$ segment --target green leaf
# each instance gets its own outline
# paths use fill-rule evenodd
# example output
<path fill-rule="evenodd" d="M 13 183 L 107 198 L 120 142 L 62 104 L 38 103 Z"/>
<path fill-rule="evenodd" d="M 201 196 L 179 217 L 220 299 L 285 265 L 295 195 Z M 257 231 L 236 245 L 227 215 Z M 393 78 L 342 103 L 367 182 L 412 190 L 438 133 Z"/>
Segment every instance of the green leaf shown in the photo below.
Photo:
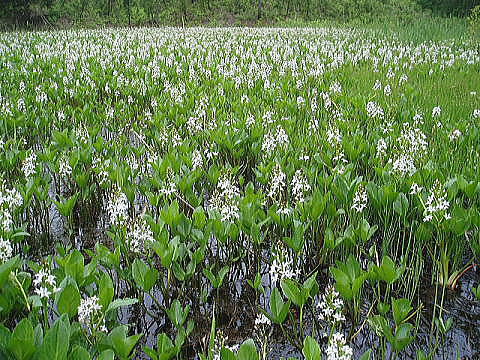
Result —
<path fill-rule="evenodd" d="M 403 193 L 399 193 L 393 205 L 394 210 L 399 216 L 404 217 L 406 216 L 408 210 L 409 204 L 407 197 Z"/>
<path fill-rule="evenodd" d="M 282 299 L 281 295 L 277 287 L 274 287 L 270 297 L 270 310 L 273 317 L 273 322 L 277 324 L 282 324 L 285 320 L 289 310 L 290 302 L 284 303 Z"/>
<path fill-rule="evenodd" d="M 166 310 L 168 316 L 177 329 L 182 326 L 185 322 L 189 312 L 190 308 L 189 304 L 184 309 L 178 300 L 179 299 L 175 299 L 172 304 L 170 308 Z"/>
<path fill-rule="evenodd" d="M 121 307 L 128 306 L 135 304 L 138 302 L 138 299 L 128 298 L 124 298 L 126 299 L 117 299 L 110 303 L 108 307 L 106 312 L 109 312 Z"/>
<path fill-rule="evenodd" d="M 16 326 L 10 338 L 8 349 L 9 349 L 15 357 L 16 360 L 26 360 L 31 358 L 34 353 L 36 349 L 35 344 L 34 330 L 32 324 L 30 320 L 24 317 Z"/>
<path fill-rule="evenodd" d="M 399 299 L 392 299 L 392 311 L 395 324 L 398 326 L 406 319 L 409 313 L 412 309 L 412 307 L 410 304 L 410 300 L 403 298 Z"/>
<path fill-rule="evenodd" d="M 377 266 L 373 266 L 373 273 L 378 280 L 384 281 L 391 285 L 400 277 L 404 270 L 404 267 L 396 268 L 395 264 L 392 259 L 388 256 L 384 256 L 382 259 L 382 263 L 379 267 Z"/>
<path fill-rule="evenodd" d="M 302 296 L 301 289 L 300 291 L 299 287 L 293 280 L 289 279 L 282 279 L 281 284 L 280 284 L 284 294 L 290 300 L 296 305 L 300 307 L 304 305 L 304 300 Z"/>
<path fill-rule="evenodd" d="M 233 352 L 230 350 L 224 347 L 221 350 L 220 355 L 220 359 L 223 360 L 235 360 L 237 359 Z"/>
<path fill-rule="evenodd" d="M 304 340 L 302 352 L 305 357 L 305 360 L 317 360 L 321 359 L 321 355 L 320 348 L 318 344 L 311 336 L 307 336 Z"/>
<path fill-rule="evenodd" d="M 13 258 L 4 263 L 4 264 L 0 265 L 0 287 L 3 287 L 6 281 L 7 281 L 11 271 L 18 266 L 19 261 L 19 257 L 18 255 Z"/>
<path fill-rule="evenodd" d="M 159 358 L 159 360 L 169 360 L 175 356 L 178 352 L 176 347 L 174 345 L 170 338 L 164 333 L 158 335 L 157 340 L 157 350 Z"/>
<path fill-rule="evenodd" d="M 90 355 L 86 349 L 79 345 L 75 345 L 69 358 L 69 359 L 74 360 L 90 360 L 92 359 Z"/>
<path fill-rule="evenodd" d="M 71 276 L 75 280 L 78 285 L 82 284 L 84 272 L 84 258 L 80 251 L 74 250 L 69 254 L 65 260 L 64 267 L 65 274 Z"/>
<path fill-rule="evenodd" d="M 121 325 L 112 330 L 109 336 L 114 350 L 117 355 L 122 359 L 126 359 L 130 354 L 138 341 L 142 335 L 140 334 L 127 337 L 127 326 Z"/>
<path fill-rule="evenodd" d="M 142 261 L 138 259 L 135 259 L 132 265 L 132 275 L 137 285 L 138 286 L 145 291 L 148 292 L 151 290 L 157 280 L 158 276 L 158 271 L 155 269 L 150 267 Z"/>
<path fill-rule="evenodd" d="M 58 310 L 60 314 L 67 314 L 71 317 L 75 316 L 81 299 L 79 291 L 77 286 L 74 280 L 67 276 L 60 285 L 60 291 L 56 293 L 55 300 L 56 305 Z"/>
<path fill-rule="evenodd" d="M 336 289 L 345 300 L 350 300 L 353 298 L 353 294 L 349 277 L 341 270 L 337 268 L 336 268 L 331 267 L 330 271 L 332 275 L 335 280 L 335 287 Z"/>
<path fill-rule="evenodd" d="M 259 355 L 258 355 L 254 341 L 251 339 L 249 339 L 244 342 L 241 345 L 237 355 L 237 360 L 259 360 Z"/>
<path fill-rule="evenodd" d="M 64 322 L 63 317 L 56 321 L 52 327 L 48 330 L 46 334 L 42 345 L 39 352 L 39 360 L 66 360 L 69 348 L 69 326 Z"/>
<path fill-rule="evenodd" d="M 410 332 L 413 327 L 413 325 L 408 323 L 404 323 L 397 327 L 392 345 L 393 349 L 397 351 L 401 351 L 409 344 L 413 341 L 413 336 L 410 335 Z"/>
<path fill-rule="evenodd" d="M 110 349 L 106 349 L 108 350 L 105 350 L 101 353 L 99 355 L 97 359 L 98 360 L 114 360 L 115 352 Z"/>
<path fill-rule="evenodd" d="M 357 360 L 370 360 L 371 358 L 371 356 L 372 350 L 370 349 L 366 351 L 360 356 L 361 357 Z"/>
<path fill-rule="evenodd" d="M 110 276 L 106 273 L 102 273 L 102 274 L 98 282 L 99 294 L 99 303 L 102 307 L 102 309 L 106 309 L 109 306 L 113 299 L 114 295 L 114 288 L 112 280 Z"/>

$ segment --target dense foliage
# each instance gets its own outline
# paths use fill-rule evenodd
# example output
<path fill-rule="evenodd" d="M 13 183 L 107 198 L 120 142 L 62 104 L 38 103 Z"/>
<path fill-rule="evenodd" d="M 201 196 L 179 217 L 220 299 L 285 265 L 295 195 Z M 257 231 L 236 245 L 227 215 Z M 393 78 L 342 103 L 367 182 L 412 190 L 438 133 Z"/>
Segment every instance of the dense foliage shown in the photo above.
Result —
<path fill-rule="evenodd" d="M 466 15 L 478 0 L 449 1 L 427 0 L 258 0 L 98 0 L 3 0 L 0 15 L 8 24 L 37 26 L 52 25 L 58 26 L 67 25 L 130 24 L 134 25 L 157 24 L 182 24 L 187 23 L 232 24 L 264 22 L 273 23 L 287 19 L 300 19 L 306 21 L 329 19 L 348 21 L 354 20 L 364 22 L 386 18 L 397 20 L 412 19 L 424 9 L 429 9 L 438 14 L 451 15 Z"/>
<path fill-rule="evenodd" d="M 175 358 L 252 360 L 281 357 L 271 354 L 275 343 L 291 343 L 292 356 L 309 360 L 358 358 L 362 353 L 375 359 L 470 356 L 479 341 L 474 317 L 469 318 L 468 340 L 459 344 L 445 342 L 447 332 L 462 330 L 455 313 L 447 305 L 454 289 L 467 289 L 467 295 L 458 296 L 467 313 L 479 313 L 480 282 L 462 282 L 480 262 L 480 180 L 479 175 L 480 87 L 480 51 L 478 43 L 467 38 L 420 42 L 402 40 L 402 34 L 346 28 L 280 29 L 270 28 L 141 28 L 2 33 L 0 42 L 0 358 L 9 360 Z"/>

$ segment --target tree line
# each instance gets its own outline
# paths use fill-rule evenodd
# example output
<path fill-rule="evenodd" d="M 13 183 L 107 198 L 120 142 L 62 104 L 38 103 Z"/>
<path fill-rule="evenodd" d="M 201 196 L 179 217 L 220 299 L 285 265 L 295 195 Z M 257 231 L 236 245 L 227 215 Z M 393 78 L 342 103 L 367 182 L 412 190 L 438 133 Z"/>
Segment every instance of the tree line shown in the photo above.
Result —
<path fill-rule="evenodd" d="M 383 17 L 397 18 L 414 17 L 419 12 L 429 12 L 445 16 L 466 16 L 473 7 L 480 4 L 480 0 L 0 0 L 0 18 L 3 23 L 18 26 L 71 25 L 75 24 L 86 25 L 144 25 L 167 24 L 178 25 L 186 22 L 195 23 L 245 24 L 259 22 L 276 22 L 280 20 L 293 19 L 308 21 L 323 19 L 334 19 L 347 21 L 355 19 L 366 22 Z"/>

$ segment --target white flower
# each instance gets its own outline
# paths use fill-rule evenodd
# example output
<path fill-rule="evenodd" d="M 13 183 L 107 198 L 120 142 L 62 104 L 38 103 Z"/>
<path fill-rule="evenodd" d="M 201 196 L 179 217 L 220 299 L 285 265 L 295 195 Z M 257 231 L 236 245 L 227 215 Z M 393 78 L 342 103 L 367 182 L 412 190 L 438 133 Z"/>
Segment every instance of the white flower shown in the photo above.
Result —
<path fill-rule="evenodd" d="M 221 221 L 231 221 L 240 217 L 239 206 L 239 200 L 240 192 L 238 187 L 232 183 L 232 182 L 225 174 L 219 178 L 216 189 L 210 200 L 209 205 L 212 210 L 216 210 L 220 213 L 221 217 Z"/>
<path fill-rule="evenodd" d="M 380 158 L 384 157 L 386 155 L 387 145 L 387 144 L 383 138 L 380 138 L 377 143 L 376 152 L 376 156 Z"/>
<path fill-rule="evenodd" d="M 265 314 L 261 313 L 259 314 L 258 314 L 255 320 L 255 327 L 257 328 L 261 326 L 266 325 L 268 326 L 271 325 L 271 322 Z"/>
<path fill-rule="evenodd" d="M 102 308 L 100 304 L 99 305 L 99 300 L 97 296 L 93 296 L 85 299 L 81 299 L 80 304 L 78 308 L 78 318 L 80 323 L 86 325 L 91 325 L 95 321 L 96 321 L 101 312 Z"/>
<path fill-rule="evenodd" d="M 340 93 L 342 92 L 342 88 L 340 83 L 337 80 L 330 85 L 330 92 L 334 94 L 336 93 Z"/>
<path fill-rule="evenodd" d="M 432 109 L 432 118 L 434 118 L 438 116 L 440 116 L 442 110 L 441 109 L 439 106 L 437 106 Z"/>
<path fill-rule="evenodd" d="M 37 155 L 33 152 L 24 160 L 23 164 L 22 169 L 26 178 L 30 177 L 36 173 L 36 163 Z"/>
<path fill-rule="evenodd" d="M 354 196 L 353 203 L 352 207 L 351 208 L 355 210 L 359 213 L 363 211 L 366 208 L 368 200 L 367 194 L 362 184 L 360 184 Z"/>
<path fill-rule="evenodd" d="M 64 178 L 68 178 L 72 173 L 72 168 L 69 163 L 69 160 L 65 155 L 61 157 L 59 161 L 59 175 Z"/>
<path fill-rule="evenodd" d="M 13 250 L 10 241 L 6 239 L 3 239 L 3 237 L 0 237 L 0 262 L 3 263 L 7 261 L 11 258 L 13 254 Z"/>
<path fill-rule="evenodd" d="M 299 274 L 299 270 L 293 270 L 293 259 L 288 252 L 284 252 L 283 256 L 278 255 L 274 258 L 269 270 L 270 277 L 272 286 L 275 286 L 276 282 L 285 279 L 295 279 Z"/>
<path fill-rule="evenodd" d="M 267 195 L 268 197 L 273 198 L 277 198 L 280 193 L 284 190 L 286 183 L 286 177 L 285 173 L 281 170 L 280 164 L 276 164 L 275 169 L 274 167 L 273 175 L 270 182 L 270 189 Z"/>
<path fill-rule="evenodd" d="M 394 172 L 400 173 L 401 177 L 407 175 L 411 176 L 416 173 L 417 170 L 413 157 L 409 155 L 403 155 L 403 154 L 396 158 L 393 162 L 392 168 Z"/>
<path fill-rule="evenodd" d="M 327 142 L 333 147 L 337 147 L 341 146 L 342 140 L 342 135 L 339 130 L 339 129 L 334 126 L 331 126 L 327 131 Z"/>
<path fill-rule="evenodd" d="M 413 182 L 411 186 L 410 193 L 411 195 L 415 195 L 421 192 L 423 188 L 418 185 L 419 184 L 414 183 Z"/>
<path fill-rule="evenodd" d="M 271 131 L 267 132 L 267 133 L 264 137 L 262 144 L 262 151 L 267 155 L 265 156 L 270 156 L 277 148 L 281 148 L 285 149 L 289 143 L 289 138 L 284 129 L 279 125 L 278 125 L 275 133 Z"/>
<path fill-rule="evenodd" d="M 305 99 L 301 96 L 298 96 L 297 99 L 297 105 L 298 107 L 302 107 L 305 103 Z"/>
<path fill-rule="evenodd" d="M 458 138 L 462 136 L 462 132 L 461 134 L 460 130 L 456 129 L 452 131 L 449 135 L 449 137 L 450 141 L 454 141 L 458 139 Z"/>
<path fill-rule="evenodd" d="M 472 116 L 475 120 L 476 119 L 480 118 L 480 109 L 475 109 L 472 114 Z"/>
<path fill-rule="evenodd" d="M 321 297 L 319 303 L 317 304 L 317 308 L 319 312 L 318 316 L 320 320 L 327 322 L 330 326 L 334 326 L 338 323 L 345 321 L 345 318 L 342 312 L 343 310 L 343 301 L 339 294 L 333 286 L 329 286 L 325 289 L 325 293 Z"/>
<path fill-rule="evenodd" d="M 136 253 L 143 253 L 146 245 L 152 244 L 154 241 L 153 233 L 148 225 L 145 220 L 140 218 L 136 221 L 132 223 L 131 227 L 126 236 L 127 242 L 129 246 L 129 250 Z"/>
<path fill-rule="evenodd" d="M 334 333 L 331 339 L 328 344 L 326 351 L 327 356 L 327 360 L 351 360 L 353 357 L 353 351 L 351 347 L 347 345 L 344 335 L 340 333 Z"/>
<path fill-rule="evenodd" d="M 309 185 L 308 181 L 304 175 L 303 174 L 302 170 L 298 169 L 295 173 L 291 183 L 292 189 L 292 193 L 294 197 L 296 203 L 303 203 L 305 200 L 305 193 L 311 190 L 311 186 Z"/>
<path fill-rule="evenodd" d="M 5 209 L 0 208 L 0 230 L 4 232 L 8 232 L 12 230 L 13 226 L 13 220 L 10 212 L 9 209 L 3 208 Z"/>
<path fill-rule="evenodd" d="M 384 92 L 385 96 L 390 96 L 392 91 L 390 85 L 386 85 L 384 89 Z"/>
<path fill-rule="evenodd" d="M 36 289 L 35 288 L 35 292 L 41 299 L 44 298 L 48 299 L 50 297 L 51 293 L 46 287 L 40 287 Z"/>
<path fill-rule="evenodd" d="M 437 214 L 441 216 L 442 212 L 445 219 L 449 219 L 451 215 L 446 213 L 450 206 L 450 204 L 447 200 L 447 192 L 441 184 L 437 178 L 434 184 L 430 193 L 425 202 L 424 209 L 424 217 L 423 221 L 426 222 L 432 221 L 434 219 L 440 221 L 442 217 L 437 217 Z"/>
<path fill-rule="evenodd" d="M 199 150 L 194 150 L 192 153 L 192 170 L 194 170 L 203 166 L 203 159 L 201 154 Z"/>
<path fill-rule="evenodd" d="M 128 217 L 128 212 L 129 204 L 127 196 L 124 193 L 117 189 L 115 189 L 110 196 L 107 205 L 107 211 L 109 215 L 110 221 L 112 225 L 122 225 Z"/>
<path fill-rule="evenodd" d="M 55 276 L 48 271 L 43 269 L 39 269 L 41 270 L 35 275 L 33 283 L 35 287 L 34 293 L 38 295 L 42 299 L 44 298 L 48 300 L 49 297 L 61 290 L 57 286 Z"/>
<path fill-rule="evenodd" d="M 368 102 L 366 106 L 367 115 L 371 118 L 383 118 L 384 116 L 384 112 L 382 108 L 375 102 L 371 101 L 372 102 Z"/>

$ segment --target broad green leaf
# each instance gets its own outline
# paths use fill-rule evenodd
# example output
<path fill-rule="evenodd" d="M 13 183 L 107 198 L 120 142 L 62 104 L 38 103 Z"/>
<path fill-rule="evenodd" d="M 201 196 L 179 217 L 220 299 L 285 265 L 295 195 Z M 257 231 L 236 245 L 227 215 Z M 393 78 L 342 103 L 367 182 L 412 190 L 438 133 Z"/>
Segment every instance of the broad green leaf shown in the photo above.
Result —
<path fill-rule="evenodd" d="M 69 329 L 62 318 L 59 318 L 54 324 L 46 333 L 43 343 L 39 351 L 39 360 L 63 360 L 67 359 L 68 352 L 69 348 Z"/>
<path fill-rule="evenodd" d="M 112 311 L 120 307 L 129 306 L 137 303 L 138 301 L 138 299 L 128 298 L 124 298 L 126 299 L 117 299 L 110 303 L 107 309 L 107 313 L 108 312 Z"/>
<path fill-rule="evenodd" d="M 399 299 L 392 299 L 392 311 L 395 324 L 398 326 L 404 321 L 412 309 L 412 307 L 410 303 L 410 300 L 403 298 Z"/>
<path fill-rule="evenodd" d="M 90 355 L 87 350 L 83 347 L 79 345 L 75 345 L 70 355 L 69 359 L 74 360 L 90 360 L 92 359 Z"/>
<path fill-rule="evenodd" d="M 30 359 L 36 350 L 35 343 L 34 330 L 31 321 L 27 318 L 23 318 L 16 326 L 10 338 L 8 349 L 9 349 L 15 357 L 16 360 L 26 360 Z"/>
<path fill-rule="evenodd" d="M 58 310 L 60 314 L 68 314 L 71 318 L 77 313 L 78 307 L 80 304 L 81 297 L 77 286 L 74 280 L 67 276 L 60 285 L 60 291 L 56 294 L 55 298 L 55 302 Z"/>
<path fill-rule="evenodd" d="M 259 360 L 259 355 L 258 355 L 254 341 L 251 339 L 249 339 L 242 343 L 242 344 L 239 349 L 237 356 L 237 360 Z"/>
<path fill-rule="evenodd" d="M 305 360 L 317 360 L 321 359 L 321 354 L 320 347 L 316 341 L 310 336 L 307 336 L 304 340 L 302 352 L 305 357 Z"/>
<path fill-rule="evenodd" d="M 302 296 L 301 289 L 300 291 L 299 287 L 293 280 L 289 279 L 282 279 L 280 284 L 284 294 L 290 300 L 296 305 L 299 306 L 303 306 L 304 304 L 304 300 Z"/>
<path fill-rule="evenodd" d="M 100 353 L 97 359 L 98 360 L 114 360 L 115 354 L 113 350 L 109 349 L 107 349 Z"/>
<path fill-rule="evenodd" d="M 11 271 L 18 265 L 19 261 L 19 257 L 18 255 L 13 258 L 4 263 L 4 264 L 0 265 L 0 288 L 3 287 L 9 276 Z"/>
<path fill-rule="evenodd" d="M 106 309 L 109 306 L 113 299 L 114 295 L 114 288 L 112 280 L 110 276 L 106 273 L 102 273 L 98 282 L 99 294 L 99 303 L 102 307 L 102 309 Z"/>

